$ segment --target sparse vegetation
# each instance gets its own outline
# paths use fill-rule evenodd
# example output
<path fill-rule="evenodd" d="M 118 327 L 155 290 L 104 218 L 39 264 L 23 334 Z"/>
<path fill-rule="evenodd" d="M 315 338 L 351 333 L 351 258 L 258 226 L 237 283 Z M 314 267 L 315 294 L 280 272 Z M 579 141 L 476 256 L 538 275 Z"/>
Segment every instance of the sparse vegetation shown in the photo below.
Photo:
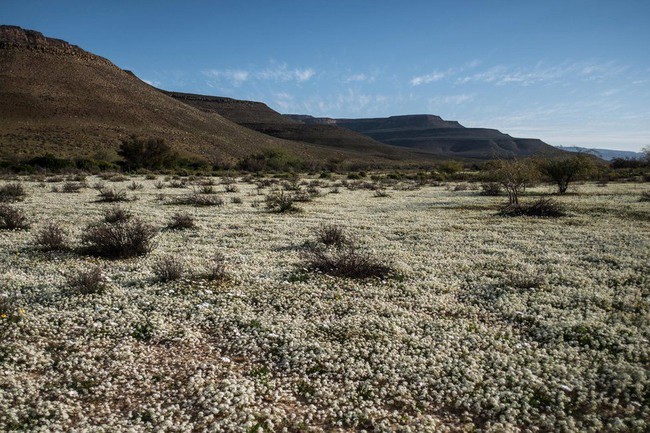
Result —
<path fill-rule="evenodd" d="M 571 182 L 590 172 L 594 169 L 594 164 L 589 156 L 583 155 L 578 155 L 572 157 L 561 159 L 545 159 L 538 162 L 540 172 L 557 185 L 559 194 L 565 194 Z"/>
<path fill-rule="evenodd" d="M 341 246 L 347 243 L 347 237 L 343 228 L 340 225 L 330 224 L 319 226 L 319 228 L 315 232 L 317 241 L 327 246 Z"/>
<path fill-rule="evenodd" d="M 306 254 L 308 267 L 313 270 L 321 272 L 325 274 L 337 277 L 356 278 L 384 278 L 389 276 L 393 271 L 391 267 L 381 262 L 370 254 L 366 252 L 359 251 L 357 247 L 350 243 L 336 248 L 312 248 L 308 250 Z"/>
<path fill-rule="evenodd" d="M 107 287 L 107 280 L 101 266 L 97 266 L 87 271 L 80 271 L 68 277 L 68 285 L 74 289 L 77 293 L 82 295 L 99 294 L 104 293 Z"/>
<path fill-rule="evenodd" d="M 10 183 L 0 187 L 0 203 L 5 202 L 11 202 L 22 201 L 27 195 L 26 191 L 24 187 L 21 183 Z"/>
<path fill-rule="evenodd" d="M 133 215 L 130 211 L 123 208 L 119 206 L 115 206 L 106 210 L 103 215 L 103 219 L 105 223 L 115 224 L 118 223 L 122 223 L 126 222 L 131 219 Z"/>
<path fill-rule="evenodd" d="M 189 230 L 197 228 L 195 220 L 190 214 L 184 212 L 182 213 L 177 213 L 172 216 L 170 221 L 167 225 L 166 228 L 170 230 Z"/>
<path fill-rule="evenodd" d="M 204 195 L 197 193 L 193 192 L 185 195 L 176 197 L 172 200 L 171 204 L 182 205 L 189 205 L 197 207 L 222 206 L 224 205 L 224 201 L 221 197 L 210 195 Z"/>
<path fill-rule="evenodd" d="M 270 211 L 278 213 L 295 212 L 301 210 L 295 206 L 295 200 L 293 195 L 280 191 L 282 192 L 273 192 L 267 195 L 265 199 L 266 208 Z"/>
<path fill-rule="evenodd" d="M 0 204 L 0 230 L 24 230 L 28 229 L 30 225 L 28 222 L 24 212 L 19 209 L 6 204 Z"/>
<path fill-rule="evenodd" d="M 175 281 L 181 278 L 185 273 L 185 265 L 184 261 L 173 255 L 168 255 L 159 258 L 152 264 L 152 270 L 157 280 L 163 282 Z"/>
<path fill-rule="evenodd" d="M 49 222 L 38 230 L 35 237 L 35 244 L 41 249 L 45 251 L 66 250 L 68 247 L 67 232 L 61 225 L 54 222 Z"/>
<path fill-rule="evenodd" d="M 104 188 L 99 191 L 99 197 L 98 201 L 101 202 L 113 203 L 118 202 L 124 202 L 129 201 L 126 191 Z"/>
<path fill-rule="evenodd" d="M 566 212 L 561 204 L 554 200 L 546 198 L 542 198 L 529 203 L 503 206 L 499 214 L 506 216 L 521 216 L 542 217 L 555 218 L 565 216 Z"/>
<path fill-rule="evenodd" d="M 96 224 L 92 224 L 86 227 L 81 239 L 85 252 L 89 254 L 107 258 L 126 258 L 145 255 L 152 251 L 154 245 L 153 240 L 157 233 L 155 227 L 137 218 L 132 218 L 125 222 L 109 223 L 103 222 Z"/>

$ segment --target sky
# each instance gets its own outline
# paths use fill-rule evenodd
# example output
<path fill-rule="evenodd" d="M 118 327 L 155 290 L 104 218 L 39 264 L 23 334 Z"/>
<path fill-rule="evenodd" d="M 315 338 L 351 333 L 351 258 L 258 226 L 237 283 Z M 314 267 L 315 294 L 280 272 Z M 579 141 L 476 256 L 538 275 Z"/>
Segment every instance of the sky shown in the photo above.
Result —
<path fill-rule="evenodd" d="M 0 24 L 16 25 L 65 40 L 111 60 L 116 65 L 163 89 L 262 101 L 279 112 L 328 117 L 378 117 L 407 114 L 436 114 L 447 120 L 456 120 L 465 126 L 495 128 L 517 137 L 535 137 L 554 145 L 637 150 L 650 145 L 650 0 L 481 0 L 427 1 L 349 0 L 183 1 L 161 0 L 67 1 L 0 0 Z"/>

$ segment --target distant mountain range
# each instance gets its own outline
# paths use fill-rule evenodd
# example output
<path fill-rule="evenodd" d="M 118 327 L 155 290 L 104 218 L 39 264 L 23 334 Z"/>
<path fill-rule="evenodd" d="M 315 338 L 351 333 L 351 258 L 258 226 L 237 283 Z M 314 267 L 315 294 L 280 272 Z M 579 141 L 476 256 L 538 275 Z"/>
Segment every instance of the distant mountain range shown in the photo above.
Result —
<path fill-rule="evenodd" d="M 560 156 L 568 153 L 536 139 L 515 138 L 493 129 L 467 128 L 454 121 L 447 121 L 433 115 L 414 115 L 367 119 L 341 119 L 319 118 L 306 115 L 282 115 L 261 102 L 237 100 L 230 98 L 163 91 L 149 85 L 105 59 L 61 40 L 45 37 L 41 33 L 14 26 L 0 26 L 0 159 L 22 159 L 49 153 L 62 157 L 109 155 L 115 156 L 121 140 L 131 135 L 165 138 L 180 154 L 213 162 L 232 161 L 268 149 L 281 149 L 288 154 L 310 161 L 346 161 L 377 166 L 406 165 L 429 165 L 441 159 L 475 160 L 539 155 Z"/>
<path fill-rule="evenodd" d="M 537 139 L 515 138 L 494 129 L 478 128 L 466 128 L 456 121 L 446 121 L 438 116 L 426 115 L 415 115 L 393 116 L 385 118 L 343 119 L 319 118 L 302 115 L 288 115 L 289 118 L 309 124 L 317 124 L 336 125 L 363 134 L 383 143 L 429 153 L 442 157 L 465 159 L 484 159 L 535 156 L 558 156 L 565 153 Z"/>
<path fill-rule="evenodd" d="M 589 148 L 573 146 L 554 146 L 565 151 L 581 153 L 586 153 L 594 155 L 604 160 L 609 161 L 616 159 L 642 159 L 646 155 L 642 152 L 627 151 L 610 149 L 605 149 Z"/>

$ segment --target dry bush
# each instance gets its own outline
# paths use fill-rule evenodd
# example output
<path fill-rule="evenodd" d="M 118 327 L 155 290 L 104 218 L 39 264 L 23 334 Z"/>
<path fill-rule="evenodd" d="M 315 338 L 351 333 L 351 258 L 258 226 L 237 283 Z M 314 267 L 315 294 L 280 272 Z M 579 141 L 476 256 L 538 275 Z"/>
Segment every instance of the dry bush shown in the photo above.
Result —
<path fill-rule="evenodd" d="M 81 271 L 73 275 L 68 278 L 68 283 L 77 293 L 85 295 L 92 294 L 101 294 L 105 292 L 107 285 L 107 280 L 101 267 L 98 266 L 87 271 Z"/>
<path fill-rule="evenodd" d="M 224 203 L 223 199 L 217 196 L 203 195 L 196 193 L 191 193 L 186 195 L 177 197 L 172 200 L 171 204 L 184 205 L 190 205 L 198 207 L 217 206 L 222 206 Z"/>
<path fill-rule="evenodd" d="M 0 188 L 0 202 L 11 202 L 22 201 L 27 195 L 26 191 L 21 183 L 16 182 L 4 185 Z"/>
<path fill-rule="evenodd" d="M 203 185 L 199 188 L 198 192 L 202 194 L 215 194 L 216 190 L 215 189 L 212 185 Z"/>
<path fill-rule="evenodd" d="M 0 204 L 0 229 L 13 230 L 24 230 L 29 228 L 29 224 L 25 215 L 21 210 L 5 204 Z"/>
<path fill-rule="evenodd" d="M 60 225 L 53 222 L 49 222 L 36 233 L 35 240 L 36 245 L 42 250 L 47 251 L 64 250 L 68 248 L 67 239 L 67 234 L 64 228 Z"/>
<path fill-rule="evenodd" d="M 382 188 L 377 188 L 374 193 L 374 197 L 378 198 L 389 197 L 390 197 L 390 195 L 386 190 Z"/>
<path fill-rule="evenodd" d="M 165 185 L 164 183 L 160 181 L 156 181 L 154 184 L 154 187 L 157 189 L 162 189 L 166 186 Z"/>
<path fill-rule="evenodd" d="M 295 201 L 293 195 L 282 192 L 272 192 L 266 196 L 265 201 L 266 207 L 269 211 L 278 213 L 295 212 L 301 210 L 294 205 Z"/>
<path fill-rule="evenodd" d="M 127 197 L 126 191 L 122 190 L 117 190 L 104 188 L 99 191 L 99 197 L 98 202 L 107 202 L 111 203 L 116 202 L 124 202 L 129 200 L 128 195 Z"/>
<path fill-rule="evenodd" d="M 127 221 L 115 223 L 103 223 L 89 225 L 84 232 L 81 240 L 85 250 L 89 254 L 109 258 L 125 258 L 149 254 L 154 246 L 153 238 L 157 235 L 157 229 L 151 225 L 137 218 L 133 218 Z"/>
<path fill-rule="evenodd" d="M 134 181 L 126 187 L 132 191 L 141 190 L 145 187 L 144 186 Z"/>
<path fill-rule="evenodd" d="M 174 188 L 185 188 L 186 186 L 186 182 L 184 181 L 173 179 L 169 181 L 169 187 Z"/>
<path fill-rule="evenodd" d="M 105 211 L 103 217 L 104 222 L 112 224 L 125 222 L 132 218 L 132 213 L 125 209 L 118 206 L 114 206 L 114 207 Z"/>
<path fill-rule="evenodd" d="M 227 269 L 225 257 L 222 253 L 216 253 L 211 259 L 210 264 L 209 262 L 208 270 L 205 276 L 208 279 L 212 281 L 222 281 L 227 279 Z"/>
<path fill-rule="evenodd" d="M 226 184 L 224 188 L 226 193 L 235 193 L 239 192 L 239 188 L 234 184 Z"/>
<path fill-rule="evenodd" d="M 516 205 L 507 205 L 502 208 L 499 213 L 504 216 L 521 216 L 542 217 L 555 218 L 565 216 L 566 212 L 563 206 L 559 203 L 551 199 L 542 198 L 531 203 L 520 204 Z"/>
<path fill-rule="evenodd" d="M 642 202 L 646 202 L 650 201 L 650 191 L 647 191 L 642 193 L 640 199 L 638 200 Z"/>
<path fill-rule="evenodd" d="M 239 204 L 243 203 L 242 199 L 241 198 L 236 196 L 231 198 L 231 202 L 234 204 Z"/>
<path fill-rule="evenodd" d="M 307 267 L 331 276 L 353 278 L 357 279 L 374 277 L 379 278 L 384 278 L 393 274 L 393 269 L 389 266 L 382 263 L 376 258 L 365 252 L 358 251 L 356 247 L 351 244 L 332 249 L 320 248 L 312 248 L 306 251 Z"/>
<path fill-rule="evenodd" d="M 168 255 L 157 259 L 152 266 L 152 270 L 157 280 L 163 282 L 174 281 L 180 279 L 185 272 L 185 262 L 177 257 L 172 255 Z"/>
<path fill-rule="evenodd" d="M 86 186 L 85 184 L 78 182 L 67 182 L 62 186 L 61 191 L 65 193 L 77 193 Z"/>
<path fill-rule="evenodd" d="M 332 225 L 323 225 L 316 229 L 315 233 L 317 241 L 327 246 L 341 246 L 347 243 L 347 237 L 344 231 L 344 228 L 338 225 Z"/>
<path fill-rule="evenodd" d="M 183 213 L 177 213 L 172 216 L 171 221 L 167 224 L 166 228 L 170 230 L 178 230 L 195 229 L 197 228 L 194 217 L 185 212 Z"/>
<path fill-rule="evenodd" d="M 465 191 L 469 189 L 468 185 L 464 183 L 459 183 L 461 184 L 456 184 L 453 189 L 453 191 Z"/>
<path fill-rule="evenodd" d="M 501 194 L 502 190 L 501 184 L 497 182 L 485 182 L 480 185 L 481 190 L 480 194 L 484 196 L 497 196 Z"/>
<path fill-rule="evenodd" d="M 313 196 L 306 191 L 300 190 L 295 192 L 292 195 L 293 200 L 296 202 L 309 202 L 313 200 Z"/>

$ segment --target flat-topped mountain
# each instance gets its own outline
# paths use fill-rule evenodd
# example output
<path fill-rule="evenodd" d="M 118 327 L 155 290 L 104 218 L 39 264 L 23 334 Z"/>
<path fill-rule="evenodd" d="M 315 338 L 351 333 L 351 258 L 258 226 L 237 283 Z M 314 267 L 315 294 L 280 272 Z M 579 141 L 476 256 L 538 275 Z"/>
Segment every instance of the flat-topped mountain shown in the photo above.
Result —
<path fill-rule="evenodd" d="M 358 152 L 364 152 L 368 157 L 377 156 L 384 156 L 391 159 L 417 159 L 425 157 L 430 159 L 430 155 L 412 155 L 410 151 L 406 152 L 402 149 L 384 144 L 375 140 L 370 137 L 339 126 L 334 123 L 306 123 L 281 114 L 273 110 L 264 103 L 222 97 L 162 91 L 166 94 L 176 99 L 206 112 L 216 113 L 240 125 L 274 137 L 288 140 L 311 143 L 336 149 Z"/>
<path fill-rule="evenodd" d="M 290 119 L 316 125 L 324 124 L 340 126 L 368 136 L 381 143 L 418 150 L 444 157 L 479 159 L 537 156 L 559 156 L 566 152 L 549 145 L 538 139 L 524 138 L 515 138 L 494 129 L 478 128 L 467 128 L 455 121 L 447 121 L 435 115 L 415 115 L 393 116 L 385 118 L 347 119 L 317 118 L 303 115 L 286 115 Z"/>
<path fill-rule="evenodd" d="M 142 137 L 163 138 L 182 154 L 214 162 L 234 162 L 241 158 L 269 149 L 281 150 L 297 158 L 316 161 L 345 160 L 378 164 L 392 164 L 396 160 L 403 161 L 411 155 L 377 142 L 379 150 L 364 148 L 367 152 L 359 152 L 345 146 L 336 148 L 303 142 L 299 137 L 289 140 L 273 137 L 242 126 L 225 118 L 216 111 L 200 106 L 220 100 L 222 106 L 229 106 L 248 122 L 257 122 L 265 105 L 218 98 L 204 97 L 202 102 L 193 97 L 194 107 L 177 94 L 178 99 L 164 94 L 104 58 L 58 39 L 49 38 L 37 32 L 13 26 L 0 26 L 0 158 L 24 159 L 49 153 L 59 157 L 114 157 L 122 139 L 134 134 Z M 301 125 L 271 112 L 271 117 L 262 120 Z"/>

